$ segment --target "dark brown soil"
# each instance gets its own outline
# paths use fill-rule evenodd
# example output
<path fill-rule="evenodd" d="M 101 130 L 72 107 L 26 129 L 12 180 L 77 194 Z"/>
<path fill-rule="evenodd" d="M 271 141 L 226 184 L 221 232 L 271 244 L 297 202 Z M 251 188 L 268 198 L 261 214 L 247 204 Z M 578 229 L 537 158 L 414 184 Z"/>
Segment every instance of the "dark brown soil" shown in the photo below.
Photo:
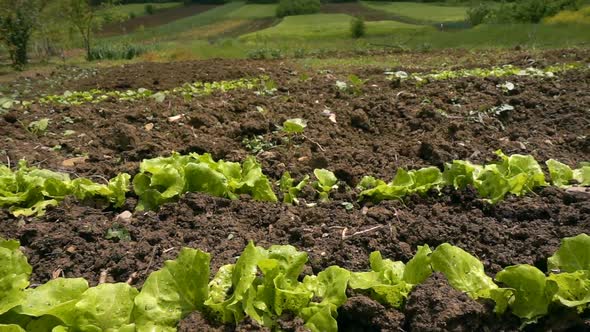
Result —
<path fill-rule="evenodd" d="M 0 117 L 0 151 L 13 167 L 21 157 L 43 167 L 101 179 L 123 171 L 136 173 L 140 160 L 168 154 L 172 151 L 210 153 L 215 157 L 238 162 L 250 153 L 241 140 L 260 134 L 264 142 L 273 146 L 257 156 L 269 178 L 277 181 L 286 169 L 298 177 L 322 166 L 333 170 L 342 182 L 331 203 L 311 207 L 253 202 L 247 198 L 235 201 L 189 193 L 177 203 L 164 205 L 159 212 L 134 213 L 130 221 L 115 220 L 120 211 L 135 209 L 135 197 L 129 197 L 125 207 L 115 211 L 95 203 L 67 200 L 37 220 L 19 220 L 0 210 L 0 237 L 19 239 L 34 269 L 33 284 L 47 281 L 56 271 L 68 277 L 84 277 L 96 285 L 101 271 L 108 271 L 108 281 L 125 281 L 137 271 L 136 285 L 140 287 L 148 274 L 162 266 L 164 260 L 173 259 L 184 245 L 211 252 L 213 269 L 234 261 L 250 239 L 259 245 L 290 244 L 309 253 L 309 272 L 316 272 L 335 264 L 356 271 L 368 269 L 368 254 L 379 249 L 386 258 L 408 261 L 419 245 L 454 244 L 477 256 L 491 276 L 507 265 L 527 263 L 546 270 L 546 258 L 555 251 L 561 238 L 590 232 L 590 199 L 587 193 L 571 193 L 547 187 L 525 197 L 511 197 L 495 206 L 482 202 L 471 189 L 410 197 L 404 202 L 358 205 L 352 189 L 362 176 L 372 174 L 389 180 L 399 167 L 439 166 L 455 158 L 483 162 L 494 159 L 493 150 L 530 154 L 543 161 L 551 157 L 572 165 L 590 160 L 590 92 L 590 75 L 587 70 L 566 72 L 555 78 L 510 77 L 506 78 L 473 78 L 434 82 L 419 87 L 406 83 L 393 87 L 378 70 L 358 69 L 356 73 L 369 80 L 358 96 L 336 90 L 335 80 L 347 80 L 344 71 L 308 72 L 312 80 L 300 81 L 300 69 L 287 62 L 211 61 L 170 64 L 140 64 L 100 70 L 94 76 L 65 84 L 85 88 L 125 89 L 136 88 L 167 89 L 188 81 L 228 79 L 269 74 L 278 84 L 279 89 L 273 96 L 258 96 L 252 90 L 217 93 L 187 101 L 172 96 L 165 101 L 111 102 L 78 106 L 36 105 L 27 113 L 10 112 Z M 453 290 L 441 276 L 436 275 L 413 291 L 403 312 L 389 309 L 357 293 L 340 309 L 339 321 L 343 331 L 370 331 L 517 330 L 519 323 L 508 316 L 496 320 L 488 303 L 475 302 Z M 287 118 L 302 117 L 309 121 L 304 136 L 296 137 L 292 145 L 286 144 L 275 128 Z M 588 329 L 588 318 L 565 313 L 535 324 L 532 329 L 554 328 L 559 318 L 567 317 L 577 331 Z M 23 125 L 43 117 L 51 118 L 48 134 L 38 137 L 25 131 Z M 181 323 L 181 330 L 215 330 L 197 313 Z M 475 118 L 469 112 L 484 111 L 503 104 L 511 104 L 516 110 L 500 116 Z M 131 241 L 106 240 L 106 232 L 117 223 L 129 230 Z M 62 166 L 63 160 L 86 153 L 90 158 L 74 167 Z M 285 316 L 283 330 L 301 331 L 301 322 Z M 517 86 L 516 92 L 508 96 L 495 86 L 509 80 Z M 246 322 L 237 327 L 216 327 L 220 330 L 258 330 L 253 322 Z M 377 226 L 376 230 L 342 239 L 344 227 L 349 235 Z M 336 114 L 336 124 L 321 112 L 327 109 Z M 314 201 L 314 193 L 306 190 L 301 201 Z M 166 117 L 184 114 L 182 121 L 169 122 Z M 352 201 L 356 207 L 348 212 L 341 204 Z M 547 58 L 536 58 L 545 63 L 558 56 L 548 52 Z M 75 130 L 75 136 L 63 137 L 64 130 Z M 258 105 L 269 111 L 262 115 L 255 109 Z M 585 57 L 587 53 L 575 51 L 573 57 Z"/>
<path fill-rule="evenodd" d="M 123 22 L 106 25 L 102 28 L 99 34 L 102 37 L 118 35 L 130 33 L 141 27 L 147 28 L 159 26 L 167 23 L 187 17 L 193 16 L 209 10 L 218 6 L 219 5 L 196 4 L 188 6 L 183 6 L 167 9 L 157 11 L 155 14 L 142 16 L 130 19 Z"/>

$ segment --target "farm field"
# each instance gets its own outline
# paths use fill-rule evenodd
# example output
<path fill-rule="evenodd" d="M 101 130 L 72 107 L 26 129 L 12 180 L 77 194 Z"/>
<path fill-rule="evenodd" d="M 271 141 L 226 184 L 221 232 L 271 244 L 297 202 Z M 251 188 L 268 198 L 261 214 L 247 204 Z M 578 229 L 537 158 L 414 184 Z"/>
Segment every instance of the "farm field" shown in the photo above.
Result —
<path fill-rule="evenodd" d="M 363 5 L 373 9 L 383 11 L 407 18 L 427 23 L 456 22 L 465 20 L 467 9 L 467 7 L 457 6 L 449 6 L 444 4 L 430 3 L 400 2 L 383 2 L 367 1 L 362 3 Z"/>
<path fill-rule="evenodd" d="M 551 50 L 387 52 L 366 55 L 366 61 L 353 61 L 346 52 L 332 54 L 332 59 L 288 60 L 211 60 L 164 63 L 141 62 L 102 68 L 67 67 L 2 83 L 6 91 L 18 92 L 18 98 L 1 102 L 0 107 L 0 186 L 0 262 L 14 270 L 0 269 L 0 314 L 0 330 L 63 325 L 62 330 L 91 326 L 124 330 L 196 331 L 267 331 L 272 328 L 288 331 L 329 331 L 520 330 L 543 331 L 557 329 L 585 330 L 590 322 L 589 258 L 590 235 L 590 51 L 586 49 Z M 39 295 L 51 299 L 40 305 L 34 301 Z M 104 299 L 106 293 L 117 297 L 116 304 Z M 280 25 L 307 16 L 287 17 Z M 318 14 L 325 19 L 345 14 Z M 52 287 L 68 289 L 57 296 Z"/>

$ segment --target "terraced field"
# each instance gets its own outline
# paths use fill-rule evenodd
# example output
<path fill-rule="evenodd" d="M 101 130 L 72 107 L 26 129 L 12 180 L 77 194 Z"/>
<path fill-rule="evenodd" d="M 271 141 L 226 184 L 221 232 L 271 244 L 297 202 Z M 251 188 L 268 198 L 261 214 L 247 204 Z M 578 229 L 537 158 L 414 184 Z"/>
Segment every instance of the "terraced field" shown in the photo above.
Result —
<path fill-rule="evenodd" d="M 139 63 L 75 73 L 67 71 L 38 76 L 34 81 L 7 82 L 7 88 L 21 91 L 20 97 L 0 102 L 0 223 L 0 323 L 0 330 L 76 331 L 81 330 L 157 331 L 234 330 L 336 331 L 515 330 L 587 329 L 590 323 L 590 260 L 590 192 L 590 90 L 589 51 L 581 49 L 540 52 L 516 51 L 500 55 L 493 52 L 453 53 L 397 53 L 400 59 L 414 59 L 411 65 L 367 65 L 307 67 L 292 61 L 215 60 L 172 63 Z M 429 57 L 449 59 L 444 69 Z"/>

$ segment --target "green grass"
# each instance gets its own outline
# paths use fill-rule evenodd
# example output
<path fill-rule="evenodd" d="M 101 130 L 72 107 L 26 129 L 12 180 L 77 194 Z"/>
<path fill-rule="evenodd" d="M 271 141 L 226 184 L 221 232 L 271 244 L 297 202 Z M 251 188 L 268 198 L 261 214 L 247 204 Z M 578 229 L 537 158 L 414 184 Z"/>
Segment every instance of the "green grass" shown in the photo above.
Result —
<path fill-rule="evenodd" d="M 464 21 L 468 7 L 460 6 L 451 6 L 440 3 L 426 3 L 404 2 L 383 2 L 368 1 L 361 3 L 370 8 L 417 20 L 427 23 L 450 22 Z"/>
<path fill-rule="evenodd" d="M 152 42 L 159 41 L 173 40 L 175 36 L 183 32 L 202 27 L 223 20 L 229 14 L 243 6 L 243 3 L 237 2 L 232 2 L 212 9 L 199 14 L 174 21 L 160 26 L 139 31 L 127 35 L 108 38 L 109 41 L 115 42 L 120 41 L 137 42 L 148 41 Z"/>
<path fill-rule="evenodd" d="M 343 14 L 315 14 L 309 15 L 290 16 L 285 18 L 276 26 L 242 36 L 240 39 L 247 41 L 261 40 L 277 40 L 282 39 L 287 40 L 326 39 L 349 39 L 350 22 L 353 18 L 351 16 Z M 366 23 L 367 36 L 374 36 L 391 34 L 399 30 L 421 28 L 418 26 L 392 21 L 379 21 Z"/>
<path fill-rule="evenodd" d="M 138 3 L 132 4 L 119 5 L 112 8 L 98 10 L 98 15 L 101 16 L 111 14 L 115 14 L 120 15 L 125 17 L 129 17 L 134 14 L 137 17 L 147 15 L 145 11 L 145 5 L 148 3 Z M 155 10 L 167 9 L 181 6 L 183 2 L 168 2 L 164 3 L 151 3 Z"/>
<path fill-rule="evenodd" d="M 271 18 L 276 16 L 276 10 L 278 6 L 277 4 L 248 4 L 241 7 L 230 13 L 226 16 L 227 18 L 250 19 L 254 19 Z"/>

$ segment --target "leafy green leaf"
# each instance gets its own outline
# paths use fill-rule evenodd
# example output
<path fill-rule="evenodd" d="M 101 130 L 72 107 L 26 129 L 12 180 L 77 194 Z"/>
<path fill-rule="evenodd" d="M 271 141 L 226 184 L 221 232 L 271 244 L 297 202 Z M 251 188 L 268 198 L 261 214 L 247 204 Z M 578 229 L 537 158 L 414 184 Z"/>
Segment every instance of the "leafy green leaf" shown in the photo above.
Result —
<path fill-rule="evenodd" d="M 485 274 L 483 264 L 475 257 L 466 252 L 460 248 L 445 243 L 438 246 L 430 256 L 433 270 L 443 273 L 453 287 L 468 294 L 472 298 L 484 297 L 489 298 L 491 289 L 498 288 L 492 279 Z"/>
<path fill-rule="evenodd" d="M 289 204 L 298 204 L 299 202 L 297 197 L 303 189 L 307 184 L 309 180 L 309 176 L 307 175 L 296 185 L 294 185 L 294 180 L 288 171 L 285 171 L 279 181 L 279 187 L 283 194 L 283 202 Z"/>
<path fill-rule="evenodd" d="M 136 289 L 125 283 L 107 284 L 109 283 L 90 288 L 83 293 L 80 300 L 75 304 L 76 318 L 75 326 L 82 330 L 93 331 L 97 331 L 113 329 L 118 329 L 122 332 L 122 328 L 129 329 L 129 326 L 132 322 L 132 313 L 134 306 L 134 299 L 138 293 Z"/>
<path fill-rule="evenodd" d="M 573 171 L 573 178 L 582 186 L 590 186 L 590 166 L 582 166 L 582 167 Z"/>
<path fill-rule="evenodd" d="M 445 170 L 443 173 L 443 178 L 445 183 L 452 186 L 456 189 L 461 189 L 465 188 L 469 185 L 473 185 L 476 179 L 479 175 L 483 168 L 483 167 L 479 165 L 475 165 L 467 161 L 454 160 L 452 163 L 445 164 Z"/>
<path fill-rule="evenodd" d="M 556 251 L 554 255 L 548 258 L 548 267 L 550 271 L 556 270 L 564 272 L 568 272 L 572 273 L 581 270 L 590 270 L 590 236 L 585 234 L 581 234 L 574 237 L 570 237 L 562 239 L 560 248 Z"/>
<path fill-rule="evenodd" d="M 338 180 L 334 174 L 334 173 L 326 169 L 315 169 L 314 174 L 317 179 L 313 184 L 320 196 L 320 201 L 328 201 L 330 191 L 338 188 L 337 184 Z"/>
<path fill-rule="evenodd" d="M 244 250 L 232 270 L 231 279 L 231 285 L 232 293 L 225 296 L 221 302 L 220 292 L 228 283 L 226 279 L 227 275 L 228 269 L 224 270 L 222 275 L 216 276 L 209 286 L 211 290 L 215 295 L 215 297 L 211 297 L 204 302 L 205 306 L 214 319 L 221 322 L 228 323 L 236 323 L 240 321 L 244 318 L 244 306 L 252 305 L 251 303 L 244 305 L 243 302 L 247 298 L 249 290 L 256 279 L 257 269 L 257 265 L 260 260 L 267 257 L 267 252 L 263 249 L 255 246 L 251 241 Z"/>
<path fill-rule="evenodd" d="M 550 173 L 551 181 L 555 186 L 560 187 L 564 187 L 569 185 L 569 183 L 573 178 L 573 173 L 572 169 L 568 166 L 560 162 L 553 159 L 545 161 Z"/>
<path fill-rule="evenodd" d="M 307 126 L 307 121 L 303 119 L 299 118 L 295 118 L 293 119 L 289 119 L 283 122 L 283 131 L 290 134 L 301 133 L 302 133 Z"/>
<path fill-rule="evenodd" d="M 523 319 L 532 320 L 544 315 L 548 312 L 549 305 L 554 295 L 557 291 L 557 286 L 552 282 L 547 282 L 546 275 L 535 267 L 528 265 L 518 265 L 508 267 L 501 271 L 496 276 L 496 280 L 513 290 L 513 298 L 509 305 L 512 311 L 512 313 Z"/>
<path fill-rule="evenodd" d="M 29 278 L 32 272 L 32 268 L 28 263 L 26 258 L 19 249 L 19 242 L 10 240 L 4 240 L 0 238 L 0 315 L 21 304 L 25 299 L 24 289 L 29 285 Z"/>
<path fill-rule="evenodd" d="M 555 282 L 557 284 L 558 290 L 555 296 L 556 300 L 563 305 L 567 307 L 573 307 L 577 308 L 578 312 L 581 313 L 590 307 L 590 271 L 586 270 L 582 270 L 571 273 L 550 274 L 548 280 Z"/>
<path fill-rule="evenodd" d="M 403 275 L 403 280 L 410 284 L 420 284 L 425 280 L 432 274 L 431 261 L 430 255 L 432 252 L 428 245 L 419 246 L 417 251 L 413 258 L 406 264 Z"/>
<path fill-rule="evenodd" d="M 84 292 L 88 290 L 88 284 L 86 280 L 81 278 L 68 279 L 64 278 L 59 278 L 50 281 L 34 289 L 28 289 L 26 292 L 26 297 L 18 311 L 23 314 L 31 316 L 38 317 L 45 315 L 51 315 L 57 317 L 64 323 L 71 326 L 75 323 L 78 313 L 76 310 L 76 303 L 81 299 Z"/>
<path fill-rule="evenodd" d="M 202 309 L 208 293 L 207 284 L 209 280 L 209 271 L 210 255 L 198 250 L 183 248 L 176 260 L 165 262 L 164 268 L 151 274 L 146 281 L 140 293 L 135 299 L 135 309 L 133 315 L 139 330 L 151 326 L 161 328 L 174 327 L 180 320 L 193 311 Z"/>
<path fill-rule="evenodd" d="M 330 266 L 316 276 L 306 276 L 303 281 L 304 287 L 313 292 L 314 296 L 322 299 L 320 303 L 315 302 L 311 302 L 309 306 L 301 309 L 300 315 L 306 322 L 305 326 L 312 331 L 318 331 L 334 332 L 338 329 L 336 320 L 337 314 L 337 308 L 346 302 L 346 290 L 350 276 L 350 272 L 337 266 Z"/>
<path fill-rule="evenodd" d="M 0 324 L 0 331 L 5 332 L 26 332 L 21 326 L 14 324 Z"/>

